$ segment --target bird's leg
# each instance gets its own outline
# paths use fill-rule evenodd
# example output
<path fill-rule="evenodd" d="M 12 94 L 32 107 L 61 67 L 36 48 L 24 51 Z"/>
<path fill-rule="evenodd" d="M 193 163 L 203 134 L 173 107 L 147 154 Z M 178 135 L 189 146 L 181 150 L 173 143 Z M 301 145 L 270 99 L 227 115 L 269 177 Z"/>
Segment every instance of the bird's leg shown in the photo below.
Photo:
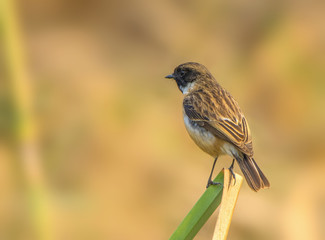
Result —
<path fill-rule="evenodd" d="M 228 168 L 232 175 L 232 176 L 234 179 L 235 180 L 234 185 L 236 184 L 236 177 L 233 171 L 233 170 L 235 159 L 233 159 L 233 161 L 230 167 Z"/>
<path fill-rule="evenodd" d="M 216 162 L 217 162 L 218 157 L 216 157 L 214 161 L 210 175 L 208 181 L 206 188 L 207 188 L 211 185 L 219 185 L 222 183 L 215 182 L 211 180 L 212 176 Z"/>

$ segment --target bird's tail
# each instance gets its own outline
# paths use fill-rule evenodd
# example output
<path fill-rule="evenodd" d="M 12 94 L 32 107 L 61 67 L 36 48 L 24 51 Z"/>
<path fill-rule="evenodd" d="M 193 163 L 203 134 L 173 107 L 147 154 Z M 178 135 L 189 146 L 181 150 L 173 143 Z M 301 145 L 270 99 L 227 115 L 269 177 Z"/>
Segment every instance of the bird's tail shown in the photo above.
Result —
<path fill-rule="evenodd" d="M 236 160 L 239 165 L 242 172 L 249 186 L 252 190 L 257 191 L 261 189 L 267 188 L 271 187 L 269 182 L 265 176 L 256 163 L 254 159 L 244 154 L 242 155 L 244 156 L 235 156 Z"/>

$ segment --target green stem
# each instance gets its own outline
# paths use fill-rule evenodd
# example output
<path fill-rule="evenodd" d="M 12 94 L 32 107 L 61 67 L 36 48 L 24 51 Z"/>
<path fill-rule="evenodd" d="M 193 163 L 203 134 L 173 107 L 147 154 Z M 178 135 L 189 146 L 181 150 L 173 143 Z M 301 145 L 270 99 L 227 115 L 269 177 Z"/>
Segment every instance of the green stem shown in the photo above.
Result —
<path fill-rule="evenodd" d="M 212 214 L 221 203 L 223 188 L 224 174 L 222 170 L 214 180 L 214 182 L 218 182 L 222 185 L 212 185 L 208 188 L 206 190 L 178 227 L 175 231 L 170 238 L 170 240 L 188 240 L 193 239 L 198 232 L 206 222 Z"/>

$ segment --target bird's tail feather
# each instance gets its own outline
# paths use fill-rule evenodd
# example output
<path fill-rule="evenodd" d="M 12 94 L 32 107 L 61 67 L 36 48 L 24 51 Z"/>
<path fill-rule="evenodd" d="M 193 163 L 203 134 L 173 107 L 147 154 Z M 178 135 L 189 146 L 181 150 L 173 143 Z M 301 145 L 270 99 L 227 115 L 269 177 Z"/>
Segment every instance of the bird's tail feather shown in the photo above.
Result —
<path fill-rule="evenodd" d="M 254 159 L 244 154 L 242 155 L 244 156 L 235 156 L 236 160 L 239 165 L 242 172 L 243 173 L 246 180 L 251 189 L 255 191 L 262 189 L 271 187 L 269 182 L 265 176 L 256 163 Z"/>

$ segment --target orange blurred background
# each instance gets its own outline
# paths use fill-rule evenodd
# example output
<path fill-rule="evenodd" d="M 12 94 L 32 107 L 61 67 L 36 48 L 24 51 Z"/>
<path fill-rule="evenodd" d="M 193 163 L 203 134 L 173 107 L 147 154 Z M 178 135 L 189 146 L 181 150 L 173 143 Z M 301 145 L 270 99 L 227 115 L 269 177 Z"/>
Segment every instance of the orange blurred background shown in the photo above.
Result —
<path fill-rule="evenodd" d="M 20 0 L 10 13 L 3 4 L 1 13 L 0 60 L 0 239 L 135 239 L 152 240 L 167 239 L 203 193 L 213 159 L 198 148 L 186 133 L 182 117 L 182 96 L 174 82 L 164 78 L 180 63 L 194 61 L 204 64 L 221 84 L 237 99 L 249 122 L 253 137 L 255 158 L 271 183 L 271 189 L 255 193 L 244 183 L 237 203 L 228 238 L 233 240 L 248 239 L 325 239 L 325 193 L 324 189 L 325 153 L 325 5 L 323 1 L 161 1 L 151 2 L 146 0 L 114 1 L 61 1 Z M 216 212 L 199 233 L 196 239 L 212 239 L 216 218 Z M 223 157 L 218 161 L 215 174 L 232 163 L 230 157 Z M 237 165 L 235 170 L 241 174 Z"/>

